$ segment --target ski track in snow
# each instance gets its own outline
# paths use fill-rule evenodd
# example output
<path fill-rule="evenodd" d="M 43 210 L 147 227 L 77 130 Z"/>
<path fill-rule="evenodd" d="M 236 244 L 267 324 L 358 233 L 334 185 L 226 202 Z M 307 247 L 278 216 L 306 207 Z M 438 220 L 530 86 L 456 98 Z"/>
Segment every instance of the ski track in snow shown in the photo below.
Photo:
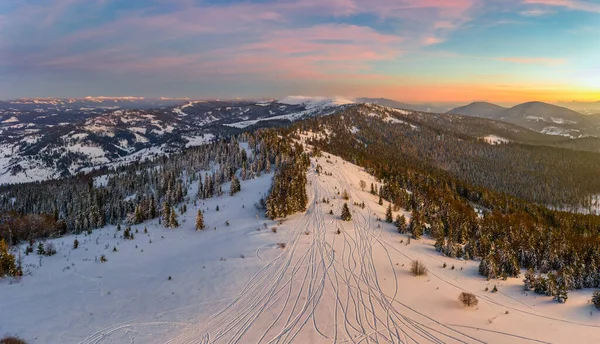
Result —
<path fill-rule="evenodd" d="M 376 215 L 369 207 L 365 214 L 357 210 L 353 214 L 353 222 L 344 225 L 338 217 L 326 218 L 330 204 L 320 202 L 323 197 L 333 199 L 337 192 L 333 183 L 324 183 L 314 172 L 314 163 L 308 175 L 309 185 L 309 206 L 304 216 L 289 230 L 287 246 L 278 257 L 266 265 L 245 285 L 227 306 L 207 320 L 184 328 L 179 335 L 166 343 L 172 344 L 195 343 L 242 343 L 249 342 L 272 343 L 292 343 L 301 333 L 304 339 L 311 338 L 311 342 L 368 343 L 372 342 L 393 343 L 480 343 L 484 342 L 455 328 L 442 324 L 402 303 L 398 298 L 400 281 L 396 278 L 394 290 L 383 290 L 378 278 L 378 270 L 385 268 L 395 270 L 386 245 L 382 239 L 384 232 L 381 226 L 375 226 Z M 336 165 L 329 166 L 340 183 L 338 191 L 351 184 L 346 170 Z M 383 250 L 387 257 L 387 267 L 377 266 L 373 256 L 373 250 Z M 369 203 L 361 195 L 348 187 L 353 201 Z M 336 235 L 331 228 L 342 228 L 341 235 Z M 321 302 L 325 298 L 332 298 L 335 302 Z M 340 202 L 334 212 L 339 213 L 341 209 Z"/>
<path fill-rule="evenodd" d="M 374 202 L 375 197 L 355 186 L 360 179 L 374 181 L 358 168 L 334 156 L 335 163 L 328 163 L 326 157 L 311 160 L 311 167 L 307 173 L 309 203 L 305 213 L 292 216 L 283 222 L 276 239 L 286 244 L 285 249 L 278 249 L 275 243 L 262 241 L 250 248 L 259 264 L 230 290 L 222 290 L 214 299 L 206 298 L 180 304 L 173 309 L 163 307 L 161 312 L 140 316 L 122 317 L 112 325 L 83 332 L 87 337 L 65 334 L 64 341 L 88 344 L 139 342 L 142 337 L 151 342 L 175 344 L 198 343 L 479 343 L 497 342 L 542 343 L 555 342 L 551 334 L 526 330 L 525 326 L 534 322 L 537 328 L 560 327 L 555 331 L 585 330 L 597 331 L 600 324 L 577 322 L 535 309 L 504 288 L 494 296 L 453 277 L 448 270 L 434 269 L 434 265 L 449 261 L 459 263 L 430 251 L 419 251 L 417 244 L 405 247 L 398 242 L 402 237 L 388 224 L 378 221 L 383 207 Z M 456 308 L 450 316 L 439 316 L 430 303 L 422 306 L 410 298 L 426 295 L 439 285 L 452 293 L 451 298 L 457 303 L 455 297 L 461 290 L 475 293 L 485 308 L 476 313 Z M 407 262 L 425 257 L 430 267 L 428 278 L 418 278 L 407 275 L 407 268 L 400 268 L 398 261 Z M 490 326 L 506 310 L 511 310 L 513 324 L 524 324 L 522 329 L 505 324 Z M 349 203 L 353 218 L 351 222 L 344 222 L 339 217 L 344 201 Z M 315 171 L 317 163 L 333 176 L 317 175 Z M 97 279 L 76 272 L 75 275 L 96 284 Z M 217 227 L 221 221 L 211 214 L 210 227 Z M 351 197 L 349 201 L 342 200 L 339 194 L 346 189 Z M 365 202 L 365 210 L 350 204 Z M 588 340 L 598 336 L 586 331 Z M 471 315 L 484 318 L 478 323 Z M 323 203 L 322 198 L 329 199 L 332 203 Z M 447 303 L 439 310 L 449 309 Z M 328 215 L 331 208 L 335 216 Z M 227 275 L 227 282 L 234 278 Z M 561 333 L 563 339 L 570 337 Z"/>

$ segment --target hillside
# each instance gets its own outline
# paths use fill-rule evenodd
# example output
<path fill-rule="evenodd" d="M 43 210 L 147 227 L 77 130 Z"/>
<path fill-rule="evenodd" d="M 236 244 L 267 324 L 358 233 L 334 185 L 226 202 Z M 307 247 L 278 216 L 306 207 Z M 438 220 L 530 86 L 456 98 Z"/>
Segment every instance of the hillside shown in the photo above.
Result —
<path fill-rule="evenodd" d="M 532 201 L 554 206 L 584 204 L 590 196 L 600 192 L 600 182 L 591 176 L 600 173 L 600 154 L 556 148 L 552 145 L 567 147 L 569 139 L 538 133 L 512 124 L 479 118 L 447 114 L 443 115 L 397 110 L 367 104 L 348 108 L 334 115 L 302 122 L 303 127 L 315 131 L 326 129 L 335 133 L 335 141 L 342 147 L 357 149 L 366 146 L 371 154 L 380 155 L 382 151 L 390 149 L 396 153 L 401 165 L 427 171 L 434 168 L 444 171 L 463 181 Z M 596 146 L 594 142 L 573 142 L 581 150 L 586 145 Z M 540 189 L 540 185 L 553 185 Z M 331 151 L 331 145 L 324 148 Z"/>
<path fill-rule="evenodd" d="M 531 102 L 518 105 L 500 113 L 500 119 L 528 127 L 537 131 L 550 134 L 566 136 L 577 137 L 589 132 L 594 132 L 593 124 L 588 117 L 566 108 L 540 102 Z"/>
<path fill-rule="evenodd" d="M 600 120 L 592 116 L 586 116 L 564 107 L 540 102 L 531 102 L 520 104 L 508 109 L 493 104 L 480 102 L 471 104 L 451 110 L 448 113 L 460 114 L 470 116 L 483 117 L 508 122 L 549 135 L 563 136 L 573 138 L 578 138 L 588 136 L 600 136 Z"/>
<path fill-rule="evenodd" d="M 448 111 L 448 113 L 469 116 L 486 118 L 493 119 L 499 119 L 497 115 L 508 109 L 498 105 L 486 102 L 476 102 L 460 107 Z"/>

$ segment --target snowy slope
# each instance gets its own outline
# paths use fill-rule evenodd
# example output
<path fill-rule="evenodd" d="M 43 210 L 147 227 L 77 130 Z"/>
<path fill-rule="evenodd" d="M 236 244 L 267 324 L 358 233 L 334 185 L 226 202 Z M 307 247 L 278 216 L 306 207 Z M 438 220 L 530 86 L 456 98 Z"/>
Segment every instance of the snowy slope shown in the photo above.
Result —
<path fill-rule="evenodd" d="M 198 203 L 205 214 L 206 230 L 193 231 L 196 209 L 190 204 L 187 214 L 179 216 L 180 228 L 166 229 L 154 221 L 134 226 L 135 240 L 122 240 L 113 225 L 94 231 L 91 236 L 75 235 L 53 240 L 58 250 L 55 256 L 41 258 L 34 254 L 24 257 L 26 271 L 32 275 L 23 277 L 18 284 L 5 279 L 0 280 L 0 333 L 17 333 L 31 343 L 115 343 L 130 342 L 127 338 L 134 337 L 141 343 L 163 343 L 156 335 L 175 333 L 200 312 L 224 304 L 228 294 L 241 287 L 264 263 L 262 259 L 272 259 L 280 253 L 275 243 L 282 240 L 283 233 L 276 234 L 268 230 L 256 231 L 266 222 L 270 229 L 272 222 L 256 217 L 257 211 L 253 205 L 269 186 L 272 174 L 242 182 L 242 191 L 234 197 L 225 196 Z M 109 259 L 105 264 L 97 261 L 103 253 Z M 76 251 L 71 247 L 75 238 L 81 243 Z M 48 318 L 48 309 L 58 316 Z M 221 211 L 214 211 L 218 204 Z M 145 226 L 149 234 L 143 234 Z"/>
<path fill-rule="evenodd" d="M 234 197 L 224 196 L 201 203 L 208 229 L 198 232 L 193 231 L 195 209 L 191 202 L 179 229 L 163 229 L 154 222 L 135 226 L 139 231 L 132 242 L 113 237 L 114 226 L 96 231 L 89 237 L 79 235 L 80 249 L 71 249 L 74 236 L 56 240 L 59 254 L 41 261 L 34 254 L 24 258 L 32 275 L 24 277 L 19 283 L 0 282 L 0 307 L 11 311 L 0 313 L 1 331 L 21 335 L 32 343 L 224 343 L 286 342 L 307 343 L 324 342 L 485 343 L 593 343 L 600 341 L 600 314 L 589 305 L 590 290 L 570 292 L 568 304 L 557 304 L 547 297 L 524 294 L 520 279 L 489 281 L 477 274 L 477 262 L 445 258 L 435 251 L 431 240 L 409 241 L 407 236 L 398 234 L 393 225 L 377 220 L 384 217 L 385 207 L 377 204 L 377 198 L 359 187 L 360 180 L 377 185 L 377 181 L 360 168 L 324 152 L 324 157 L 312 160 L 308 176 L 309 206 L 306 213 L 293 215 L 280 223 L 265 220 L 252 205 L 268 187 L 271 175 L 242 183 L 242 192 Z M 463 309 L 456 298 L 461 291 L 475 292 L 480 301 L 477 309 Z M 348 189 L 353 222 L 343 222 L 338 218 L 343 201 L 337 193 Z M 416 278 L 408 272 L 412 259 L 421 259 L 429 269 L 429 276 Z M 317 163 L 332 176 L 314 173 Z M 105 264 L 94 260 L 103 253 L 109 259 Z M 484 292 L 495 285 L 499 293 Z M 365 210 L 353 205 L 365 201 Z M 48 316 L 48 309 L 61 316 Z M 285 249 L 278 248 L 277 243 L 286 243 Z M 148 228 L 149 234 L 143 234 L 144 225 Z"/>

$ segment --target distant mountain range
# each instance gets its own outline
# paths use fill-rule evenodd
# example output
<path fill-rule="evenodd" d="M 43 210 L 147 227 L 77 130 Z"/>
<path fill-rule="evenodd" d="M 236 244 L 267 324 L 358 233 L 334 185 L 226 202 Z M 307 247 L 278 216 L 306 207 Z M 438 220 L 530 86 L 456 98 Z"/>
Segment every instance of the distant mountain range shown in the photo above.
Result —
<path fill-rule="evenodd" d="M 425 112 L 434 113 L 444 113 L 453 108 L 459 105 L 459 103 L 436 103 L 434 104 L 430 103 L 416 104 L 399 102 L 397 101 L 385 98 L 368 98 L 365 97 L 361 98 L 357 98 L 356 101 L 362 103 L 368 103 L 392 108 Z"/>
<path fill-rule="evenodd" d="M 486 118 L 512 123 L 533 130 L 546 134 L 564 136 L 574 138 L 589 136 L 600 136 L 600 117 L 592 116 L 587 116 L 567 108 L 542 102 L 529 102 L 517 105 L 510 108 L 506 108 L 495 104 L 483 102 L 476 102 L 450 110 L 447 113 Z"/>
<path fill-rule="evenodd" d="M 225 136 L 256 128 L 288 125 L 292 122 L 318 116 L 326 116 L 350 107 L 360 107 L 361 103 L 376 104 L 367 106 L 392 108 L 408 122 L 421 125 L 435 126 L 440 132 L 449 131 L 492 142 L 516 142 L 549 145 L 596 152 L 600 150 L 600 116 L 585 116 L 565 108 L 538 102 L 521 104 L 510 109 L 488 103 L 474 103 L 448 112 L 456 115 L 445 114 L 451 105 L 408 104 L 382 98 L 349 99 L 338 97 L 309 97 L 296 96 L 275 100 L 214 100 L 200 101 L 185 99 L 124 97 L 110 98 L 106 97 L 21 99 L 0 102 L 0 184 L 25 182 L 59 178 L 99 168 L 110 168 L 163 156 Z M 577 140 L 568 140 L 585 136 L 598 136 Z"/>
<path fill-rule="evenodd" d="M 63 177 L 101 167 L 112 167 L 142 161 L 190 147 L 204 144 L 209 141 L 256 127 L 265 127 L 288 124 L 294 121 L 314 116 L 328 115 L 355 101 L 342 98 L 308 97 L 290 97 L 280 100 L 193 101 L 182 99 L 148 99 L 131 97 L 107 98 L 90 97 L 79 99 L 58 99 L 54 98 L 22 99 L 0 102 L 0 184 L 36 181 Z"/>

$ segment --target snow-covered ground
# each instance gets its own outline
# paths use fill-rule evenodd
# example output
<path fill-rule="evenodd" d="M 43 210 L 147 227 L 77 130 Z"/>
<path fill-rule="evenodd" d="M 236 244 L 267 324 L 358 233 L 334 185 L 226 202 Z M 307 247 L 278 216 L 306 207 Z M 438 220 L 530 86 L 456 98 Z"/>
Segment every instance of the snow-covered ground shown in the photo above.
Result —
<path fill-rule="evenodd" d="M 586 201 L 582 204 L 578 206 L 567 206 L 557 207 L 549 206 L 549 208 L 565 211 L 578 213 L 585 214 L 589 214 L 600 215 L 600 194 L 596 194 L 588 197 Z"/>
<path fill-rule="evenodd" d="M 343 105 L 352 104 L 356 103 L 356 101 L 339 96 L 335 97 L 304 96 L 289 96 L 277 101 L 282 104 L 293 105 L 305 105 L 307 109 L 319 107 L 339 105 Z"/>
<path fill-rule="evenodd" d="M 554 126 L 547 126 L 547 127 L 542 128 L 541 133 L 548 135 L 563 136 L 571 138 L 575 138 L 580 137 L 579 132 L 579 130 L 573 129 L 567 129 Z"/>
<path fill-rule="evenodd" d="M 288 105 L 303 105 L 305 110 L 287 114 L 237 122 L 224 124 L 227 126 L 237 128 L 245 128 L 256 124 L 260 122 L 280 120 L 286 120 L 292 122 L 307 117 L 313 116 L 317 114 L 324 115 L 328 115 L 333 113 L 338 110 L 338 106 L 352 104 L 356 103 L 354 101 L 340 97 L 332 97 L 330 98 L 324 97 L 289 96 L 277 102 L 284 108 Z"/>
<path fill-rule="evenodd" d="M 482 138 L 484 141 L 485 142 L 491 145 L 495 145 L 509 143 L 510 141 L 508 139 L 494 135 L 489 135 Z"/>
<path fill-rule="evenodd" d="M 207 134 L 198 135 L 192 136 L 185 136 L 183 137 L 187 140 L 186 147 L 199 146 L 206 144 L 214 140 L 215 136 L 215 135 L 209 133 Z"/>
<path fill-rule="evenodd" d="M 36 254 L 24 257 L 32 276 L 23 277 L 19 283 L 0 281 L 0 334 L 18 334 L 33 343 L 243 343 L 269 342 L 326 343 L 333 342 L 460 343 L 600 343 L 600 313 L 589 304 L 590 290 L 571 292 L 567 304 L 557 304 L 547 297 L 523 293 L 521 279 L 489 281 L 477 274 L 478 262 L 445 258 L 435 251 L 430 239 L 408 241 L 408 237 L 397 233 L 393 225 L 382 222 L 387 204 L 377 205 L 377 198 L 358 186 L 361 179 L 369 185 L 377 182 L 360 168 L 324 152 L 324 157 L 313 159 L 308 176 L 309 207 L 304 214 L 296 214 L 280 223 L 267 220 L 252 206 L 268 188 L 272 175 L 242 182 L 242 192 L 233 197 L 225 196 L 198 203 L 205 213 L 206 231 L 193 231 L 196 208 L 190 203 L 186 214 L 179 217 L 182 226 L 176 229 L 164 229 L 154 221 L 136 226 L 135 240 L 114 239 L 115 227 L 94 231 L 91 236 L 77 236 L 81 246 L 75 251 L 71 247 L 75 236 L 57 239 L 58 255 L 40 260 Z M 464 309 L 456 299 L 461 291 L 474 292 L 480 300 L 478 308 Z M 345 223 L 338 218 L 343 201 L 339 194 L 348 190 L 353 220 Z M 410 261 L 421 259 L 429 269 L 428 277 L 413 277 L 409 271 Z M 332 176 L 315 174 L 316 163 Z M 109 260 L 103 264 L 95 260 L 103 253 Z M 499 288 L 497 293 L 487 292 L 495 285 Z M 365 209 L 354 205 L 365 202 Z"/>

